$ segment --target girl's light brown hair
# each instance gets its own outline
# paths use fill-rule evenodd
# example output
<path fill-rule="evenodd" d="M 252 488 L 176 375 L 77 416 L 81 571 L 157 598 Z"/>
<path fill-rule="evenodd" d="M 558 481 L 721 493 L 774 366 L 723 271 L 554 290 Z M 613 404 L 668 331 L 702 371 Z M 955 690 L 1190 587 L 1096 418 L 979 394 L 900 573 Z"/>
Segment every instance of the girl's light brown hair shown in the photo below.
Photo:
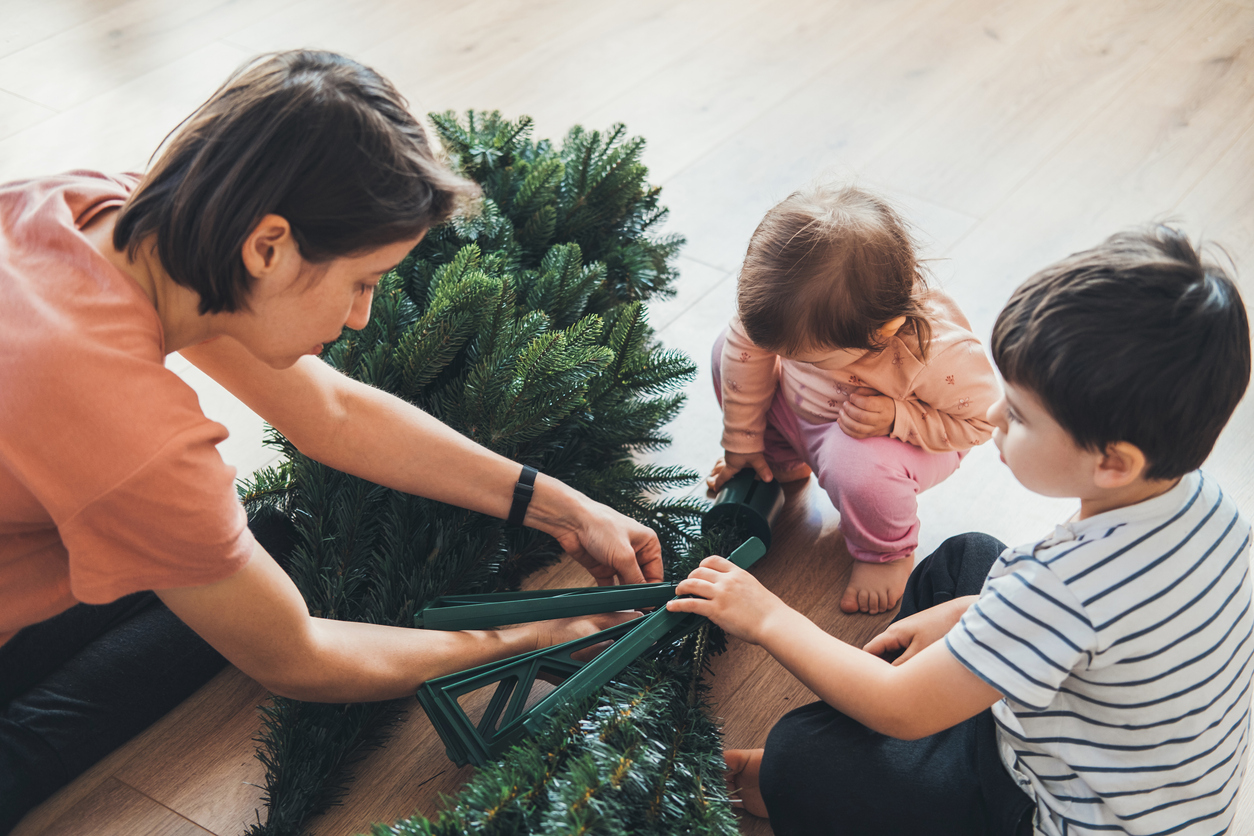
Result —
<path fill-rule="evenodd" d="M 759 346 L 786 354 L 839 348 L 881 350 L 878 328 L 901 315 L 908 319 L 900 334 L 912 328 L 925 357 L 931 334 L 923 299 L 927 287 L 906 224 L 888 202 L 859 188 L 819 185 L 792 194 L 768 212 L 751 238 L 738 283 L 738 311 L 747 334 Z"/>
<path fill-rule="evenodd" d="M 303 259 L 317 263 L 410 239 L 445 219 L 478 193 L 478 187 L 450 171 L 436 156 L 422 127 L 409 112 L 405 100 L 387 80 L 358 62 L 330 52 L 300 50 L 259 57 L 241 67 L 167 139 L 156 162 L 121 209 L 114 232 L 114 246 L 134 257 L 139 247 L 151 238 L 162 266 L 174 281 L 199 293 L 201 314 L 244 309 L 252 280 L 243 264 L 241 252 L 245 240 L 265 215 L 274 213 L 288 220 Z"/>

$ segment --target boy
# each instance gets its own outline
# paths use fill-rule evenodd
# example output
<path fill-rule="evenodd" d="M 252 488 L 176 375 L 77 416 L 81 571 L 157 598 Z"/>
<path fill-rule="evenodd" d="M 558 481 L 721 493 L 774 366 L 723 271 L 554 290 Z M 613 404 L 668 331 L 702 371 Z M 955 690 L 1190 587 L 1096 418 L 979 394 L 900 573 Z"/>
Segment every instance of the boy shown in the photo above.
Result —
<path fill-rule="evenodd" d="M 1002 459 L 1022 483 L 1040 494 L 1080 498 L 1079 513 L 1038 543 L 1009 550 L 985 534 L 952 538 L 912 572 L 897 621 L 860 651 L 825 633 L 722 557 L 709 557 L 677 589 L 699 597 L 673 600 L 668 607 L 707 615 L 732 635 L 761 645 L 824 700 L 786 714 L 771 732 L 765 750 L 727 751 L 730 778 L 748 811 L 770 816 L 775 833 L 958 834 L 1223 833 L 1232 821 L 1247 748 L 1251 671 L 1250 527 L 1213 480 L 1198 470 L 1248 385 L 1251 363 L 1248 321 L 1236 287 L 1219 267 L 1203 261 L 1183 234 L 1162 226 L 1146 232 L 1121 234 L 1042 271 L 1017 290 L 994 326 L 992 352 L 1005 380 L 1005 395 L 988 412 Z"/>

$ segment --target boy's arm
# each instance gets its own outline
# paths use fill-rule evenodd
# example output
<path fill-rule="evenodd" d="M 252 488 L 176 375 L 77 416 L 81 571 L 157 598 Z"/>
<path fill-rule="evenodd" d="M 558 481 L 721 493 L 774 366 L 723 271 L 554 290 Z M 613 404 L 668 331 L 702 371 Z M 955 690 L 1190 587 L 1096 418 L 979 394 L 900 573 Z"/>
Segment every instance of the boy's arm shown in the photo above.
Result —
<path fill-rule="evenodd" d="M 934 641 L 902 664 L 895 665 L 835 638 L 783 603 L 748 573 L 721 557 L 709 557 L 677 589 L 677 594 L 701 597 L 672 599 L 667 608 L 707 616 L 731 635 L 762 646 L 825 702 L 874 730 L 900 739 L 916 739 L 941 731 L 975 715 L 1000 700 L 1003 695 L 960 663 L 942 642 Z"/>

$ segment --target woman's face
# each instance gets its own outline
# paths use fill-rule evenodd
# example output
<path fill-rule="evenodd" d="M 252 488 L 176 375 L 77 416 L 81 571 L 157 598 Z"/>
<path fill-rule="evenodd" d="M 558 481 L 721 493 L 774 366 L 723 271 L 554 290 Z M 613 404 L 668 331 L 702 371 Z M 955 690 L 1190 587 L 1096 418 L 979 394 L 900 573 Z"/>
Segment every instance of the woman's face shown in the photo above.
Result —
<path fill-rule="evenodd" d="M 300 257 L 288 235 L 286 246 L 281 241 L 259 269 L 250 269 L 256 280 L 249 297 L 249 309 L 232 315 L 237 318 L 229 333 L 261 361 L 276 369 L 288 368 L 304 355 L 319 354 L 325 345 L 337 339 L 344 328 L 360 331 L 369 320 L 374 289 L 383 275 L 401 261 L 423 236 L 390 244 L 362 254 L 340 257 L 321 264 L 311 264 Z"/>

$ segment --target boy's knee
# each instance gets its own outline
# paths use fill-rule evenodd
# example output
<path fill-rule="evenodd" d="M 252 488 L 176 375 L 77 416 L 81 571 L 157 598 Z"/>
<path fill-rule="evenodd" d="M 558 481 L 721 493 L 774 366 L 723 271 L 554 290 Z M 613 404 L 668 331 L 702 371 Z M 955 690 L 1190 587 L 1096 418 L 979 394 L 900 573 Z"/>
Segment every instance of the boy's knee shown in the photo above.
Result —
<path fill-rule="evenodd" d="M 992 536 L 981 532 L 969 532 L 953 536 L 944 541 L 938 551 L 945 550 L 953 550 L 964 558 L 982 561 L 987 560 L 990 566 L 1006 547 L 1004 543 Z"/>

